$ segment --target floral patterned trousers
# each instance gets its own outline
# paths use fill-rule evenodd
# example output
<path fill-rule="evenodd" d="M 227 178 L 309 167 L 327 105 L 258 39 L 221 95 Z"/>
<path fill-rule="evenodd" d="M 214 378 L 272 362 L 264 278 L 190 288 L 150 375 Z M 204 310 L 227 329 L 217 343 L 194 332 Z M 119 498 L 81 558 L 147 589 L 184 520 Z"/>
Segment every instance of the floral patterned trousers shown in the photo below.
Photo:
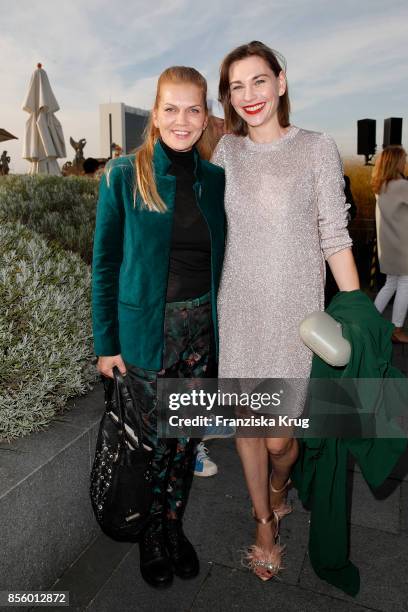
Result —
<path fill-rule="evenodd" d="M 163 369 L 159 372 L 140 368 L 127 363 L 127 380 L 136 405 L 142 411 L 143 431 L 146 444 L 154 448 L 152 468 L 154 493 L 151 514 L 159 528 L 162 518 L 181 520 L 186 505 L 193 475 L 197 440 L 183 437 L 178 439 L 159 439 L 157 432 L 157 379 L 161 377 L 179 378 L 215 376 L 215 364 L 213 354 L 212 329 L 210 294 L 200 298 L 181 302 L 171 302 L 166 305 L 164 329 L 164 348 Z"/>

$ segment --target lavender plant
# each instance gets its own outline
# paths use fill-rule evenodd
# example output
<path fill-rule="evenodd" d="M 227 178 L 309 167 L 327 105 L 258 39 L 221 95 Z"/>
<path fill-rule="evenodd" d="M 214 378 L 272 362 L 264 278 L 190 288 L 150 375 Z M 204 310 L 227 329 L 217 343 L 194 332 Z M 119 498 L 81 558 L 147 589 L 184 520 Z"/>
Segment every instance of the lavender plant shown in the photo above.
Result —
<path fill-rule="evenodd" d="M 87 263 L 91 263 L 93 234 L 95 222 L 96 206 L 98 183 L 95 179 L 75 176 L 63 177 L 38 175 L 34 176 L 24 175 L 11 175 L 4 177 L 0 177 L 0 223 L 7 221 L 18 221 L 39 233 L 48 240 L 55 241 L 64 248 L 79 253 Z"/>
<path fill-rule="evenodd" d="M 10 440 L 40 429 L 47 425 L 57 413 L 61 412 L 68 398 L 86 393 L 96 379 L 95 369 L 92 363 L 92 341 L 90 311 L 90 269 L 78 255 L 65 251 L 56 243 L 49 244 L 39 235 L 21 224 L 3 221 L 0 225 L 0 354 L 2 366 L 0 370 L 0 439 Z"/>

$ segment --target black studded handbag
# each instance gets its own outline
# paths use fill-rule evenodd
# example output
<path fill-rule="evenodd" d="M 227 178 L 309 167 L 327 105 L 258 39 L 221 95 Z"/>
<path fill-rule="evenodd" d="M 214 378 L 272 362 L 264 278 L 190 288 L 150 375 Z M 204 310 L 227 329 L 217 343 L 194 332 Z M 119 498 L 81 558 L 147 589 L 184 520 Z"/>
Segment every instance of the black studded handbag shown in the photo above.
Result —
<path fill-rule="evenodd" d="M 95 456 L 91 473 L 90 495 L 94 514 L 103 532 L 114 540 L 135 542 L 148 521 L 152 498 L 152 485 L 151 460 L 153 453 L 151 448 L 143 444 L 141 416 L 138 412 L 124 378 L 116 366 L 113 370 L 114 379 L 104 378 L 105 396 L 105 410 L 101 421 L 97 440 Z"/>

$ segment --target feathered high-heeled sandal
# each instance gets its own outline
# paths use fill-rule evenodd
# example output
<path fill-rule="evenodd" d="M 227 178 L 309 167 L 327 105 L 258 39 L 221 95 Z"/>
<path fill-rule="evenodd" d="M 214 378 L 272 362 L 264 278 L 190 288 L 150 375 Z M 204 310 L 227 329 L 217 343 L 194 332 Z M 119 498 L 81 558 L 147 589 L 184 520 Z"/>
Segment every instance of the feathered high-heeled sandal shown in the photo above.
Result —
<path fill-rule="evenodd" d="M 270 552 L 257 545 L 253 545 L 248 548 L 243 559 L 243 564 L 255 574 L 260 580 L 266 581 L 276 576 L 283 567 L 281 563 L 282 559 L 282 553 L 285 548 L 279 544 L 279 517 L 277 513 L 273 511 L 269 517 L 265 518 L 258 518 L 252 510 L 254 520 L 259 523 L 265 525 L 270 523 L 274 520 L 276 525 L 275 536 L 275 542 Z"/>
<path fill-rule="evenodd" d="M 277 506 L 271 505 L 273 511 L 278 515 L 279 519 L 281 519 L 285 516 L 289 514 L 294 510 L 291 504 L 287 503 L 287 493 L 292 483 L 290 477 L 286 482 L 283 487 L 279 489 L 275 489 L 272 484 L 272 474 L 271 474 L 269 482 L 271 494 L 276 494 L 281 493 L 286 490 L 286 493 L 281 503 Z"/>

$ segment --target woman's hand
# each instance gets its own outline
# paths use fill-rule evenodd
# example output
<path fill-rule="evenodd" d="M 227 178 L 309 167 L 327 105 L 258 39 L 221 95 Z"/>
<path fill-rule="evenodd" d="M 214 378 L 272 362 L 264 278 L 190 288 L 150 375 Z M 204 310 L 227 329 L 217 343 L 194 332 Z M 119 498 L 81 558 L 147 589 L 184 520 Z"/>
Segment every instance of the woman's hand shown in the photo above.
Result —
<path fill-rule="evenodd" d="M 99 356 L 97 363 L 97 368 L 100 374 L 107 377 L 113 378 L 113 367 L 117 366 L 121 374 L 124 375 L 126 374 L 126 367 L 122 358 L 120 354 L 114 356 Z"/>

